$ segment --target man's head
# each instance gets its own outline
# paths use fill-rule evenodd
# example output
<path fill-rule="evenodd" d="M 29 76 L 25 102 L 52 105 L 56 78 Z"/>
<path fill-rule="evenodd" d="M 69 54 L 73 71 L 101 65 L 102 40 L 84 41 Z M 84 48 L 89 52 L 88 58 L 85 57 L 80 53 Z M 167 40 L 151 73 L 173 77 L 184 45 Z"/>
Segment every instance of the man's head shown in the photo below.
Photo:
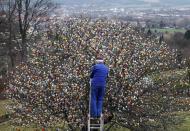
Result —
<path fill-rule="evenodd" d="M 103 57 L 100 55 L 98 55 L 96 59 L 96 63 L 104 63 Z"/>

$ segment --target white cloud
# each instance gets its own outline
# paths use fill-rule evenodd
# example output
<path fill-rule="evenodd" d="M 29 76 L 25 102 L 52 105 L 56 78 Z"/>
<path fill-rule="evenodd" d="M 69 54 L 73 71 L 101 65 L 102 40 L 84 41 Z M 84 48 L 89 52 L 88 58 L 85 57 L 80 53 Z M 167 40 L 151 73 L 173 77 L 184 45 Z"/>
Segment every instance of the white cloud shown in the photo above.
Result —
<path fill-rule="evenodd" d="M 159 0 L 141 0 L 141 1 L 153 3 L 157 3 L 161 1 Z"/>

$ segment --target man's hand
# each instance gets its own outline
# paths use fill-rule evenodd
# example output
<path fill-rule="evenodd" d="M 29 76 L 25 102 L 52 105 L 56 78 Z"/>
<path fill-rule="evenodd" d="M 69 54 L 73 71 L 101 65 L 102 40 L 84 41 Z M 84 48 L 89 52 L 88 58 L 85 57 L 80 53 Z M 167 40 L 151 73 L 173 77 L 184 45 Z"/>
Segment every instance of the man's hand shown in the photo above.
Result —
<path fill-rule="evenodd" d="M 90 79 L 89 83 L 91 87 L 91 85 L 92 79 Z"/>

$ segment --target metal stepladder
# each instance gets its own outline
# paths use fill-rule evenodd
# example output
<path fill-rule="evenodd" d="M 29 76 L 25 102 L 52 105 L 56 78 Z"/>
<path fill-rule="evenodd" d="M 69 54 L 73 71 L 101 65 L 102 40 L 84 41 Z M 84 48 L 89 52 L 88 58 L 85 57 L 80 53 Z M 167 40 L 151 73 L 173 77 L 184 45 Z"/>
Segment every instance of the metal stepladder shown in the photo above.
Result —
<path fill-rule="evenodd" d="M 100 117 L 101 118 L 92 118 L 90 115 L 90 109 L 91 95 L 91 83 L 90 81 L 90 85 L 89 100 L 89 107 L 88 122 L 88 131 L 90 131 L 94 129 L 99 129 L 99 131 L 103 131 L 104 122 L 103 115 L 102 113 Z"/>
<path fill-rule="evenodd" d="M 100 118 L 91 118 L 89 113 L 88 120 L 88 131 L 91 131 L 91 129 L 99 129 L 99 131 L 103 131 L 104 119 L 103 121 L 103 116 L 102 114 Z M 96 123 L 91 122 L 94 120 L 99 120 L 97 121 L 96 122 Z"/>

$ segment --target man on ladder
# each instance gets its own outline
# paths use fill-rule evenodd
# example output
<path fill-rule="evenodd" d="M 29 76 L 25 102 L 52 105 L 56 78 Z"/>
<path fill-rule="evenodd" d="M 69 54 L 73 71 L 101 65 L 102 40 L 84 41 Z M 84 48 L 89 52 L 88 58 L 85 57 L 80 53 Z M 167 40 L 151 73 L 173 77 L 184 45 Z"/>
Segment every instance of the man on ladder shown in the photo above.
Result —
<path fill-rule="evenodd" d="M 100 129 L 100 131 L 104 130 L 103 129 L 103 118 L 102 114 L 103 100 L 105 94 L 106 80 L 108 76 L 108 72 L 109 72 L 108 68 L 105 64 L 104 66 L 104 60 L 100 57 L 98 57 L 96 61 L 96 63 L 92 68 L 91 74 L 90 77 L 90 83 L 91 87 L 90 91 L 89 110 L 90 115 L 89 113 L 88 127 L 88 131 L 90 131 L 92 129 Z M 92 124 L 90 121 L 94 119 L 98 119 L 101 121 L 97 124 Z"/>

